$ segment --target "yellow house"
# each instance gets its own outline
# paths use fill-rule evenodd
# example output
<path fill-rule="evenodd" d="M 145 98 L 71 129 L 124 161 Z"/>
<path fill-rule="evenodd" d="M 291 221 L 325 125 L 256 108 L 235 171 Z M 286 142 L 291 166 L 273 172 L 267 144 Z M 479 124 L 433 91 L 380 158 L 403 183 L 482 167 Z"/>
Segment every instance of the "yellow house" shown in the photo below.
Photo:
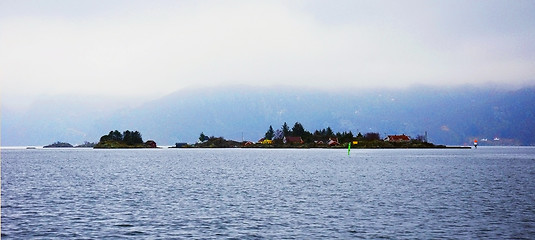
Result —
<path fill-rule="evenodd" d="M 264 139 L 266 140 L 262 141 L 262 144 L 272 144 L 272 140 Z"/>

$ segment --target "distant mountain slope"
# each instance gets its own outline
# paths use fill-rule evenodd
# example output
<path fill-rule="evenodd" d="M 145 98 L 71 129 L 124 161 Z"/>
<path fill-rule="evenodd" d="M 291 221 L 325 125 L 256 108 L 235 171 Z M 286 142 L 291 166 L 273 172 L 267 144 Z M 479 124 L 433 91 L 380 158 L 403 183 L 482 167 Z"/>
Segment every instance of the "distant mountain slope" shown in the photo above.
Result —
<path fill-rule="evenodd" d="M 143 126 L 146 132 L 150 132 L 169 143 L 180 141 L 194 142 L 202 131 L 208 135 L 222 136 L 230 139 L 241 140 L 242 136 L 247 140 L 256 140 L 262 137 L 270 124 L 277 129 L 286 121 L 290 127 L 297 121 L 301 122 L 307 130 L 312 131 L 330 126 L 334 131 L 377 132 L 382 135 L 403 133 L 413 136 L 422 135 L 427 131 L 431 141 L 443 144 L 468 144 L 475 138 L 491 138 L 514 139 L 515 144 L 534 144 L 535 123 L 534 114 L 535 90 L 528 88 L 512 92 L 484 89 L 458 88 L 453 89 L 415 88 L 403 91 L 388 90 L 384 91 L 346 92 L 333 93 L 315 90 L 234 87 L 208 89 L 182 90 L 163 98 L 145 105 L 128 113 L 131 120 L 125 127 Z M 122 122 L 116 118 L 111 122 Z"/>
<path fill-rule="evenodd" d="M 73 96 L 60 96 L 58 97 L 44 97 L 35 103 L 27 109 L 22 110 L 18 109 L 13 109 L 3 106 L 1 108 L 1 142 L 2 146 L 24 146 L 28 145 L 41 146 L 50 144 L 57 141 L 68 142 L 74 145 L 84 143 L 86 140 L 91 142 L 98 141 L 99 137 L 110 131 L 104 132 L 100 123 L 119 112 L 128 110 L 127 106 L 132 102 L 117 98 L 87 97 Z"/>
<path fill-rule="evenodd" d="M 378 132 L 383 136 L 387 134 L 406 134 L 411 136 L 422 135 L 427 131 L 430 142 L 453 145 L 468 144 L 475 138 L 488 138 L 490 143 L 535 145 L 535 88 L 525 88 L 515 91 L 511 91 L 464 87 L 444 89 L 424 87 L 417 87 L 406 90 L 378 90 L 334 92 L 300 89 L 258 88 L 238 86 L 220 88 L 198 89 L 185 89 L 154 101 L 148 102 L 136 108 L 117 110 L 112 114 L 85 113 L 77 110 L 84 107 L 75 108 L 65 112 L 48 111 L 46 104 L 40 111 L 32 111 L 25 114 L 23 120 L 16 120 L 16 115 L 8 116 L 2 115 L 2 145 L 42 145 L 57 141 L 68 141 L 74 143 L 89 141 L 97 141 L 99 137 L 110 130 L 117 129 L 122 131 L 127 129 L 140 131 L 145 139 L 154 139 L 160 144 L 172 144 L 176 142 L 195 142 L 202 131 L 207 135 L 222 136 L 228 139 L 255 141 L 262 137 L 271 124 L 276 130 L 286 121 L 290 127 L 298 120 L 307 130 L 312 131 L 330 126 L 334 131 L 371 132 Z M 74 129 L 86 135 L 67 135 Z M 45 126 L 53 127 L 50 131 L 38 131 Z M 492 142 L 494 138 L 499 138 L 501 142 Z M 47 111 L 54 116 L 42 113 Z"/>

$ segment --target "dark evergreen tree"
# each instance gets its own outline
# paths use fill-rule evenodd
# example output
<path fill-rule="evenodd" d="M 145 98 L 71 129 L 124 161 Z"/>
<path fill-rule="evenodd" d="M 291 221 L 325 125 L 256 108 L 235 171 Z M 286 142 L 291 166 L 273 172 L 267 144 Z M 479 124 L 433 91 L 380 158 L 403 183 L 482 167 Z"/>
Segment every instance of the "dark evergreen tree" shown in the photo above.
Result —
<path fill-rule="evenodd" d="M 131 132 L 128 130 L 127 130 L 123 132 L 123 140 L 126 144 L 131 145 L 133 145 L 132 136 Z"/>
<path fill-rule="evenodd" d="M 342 133 L 337 133 L 337 137 L 339 138 L 339 142 L 342 143 L 350 142 L 353 141 L 353 135 L 351 131 L 349 132 L 345 132 L 345 131 Z"/>
<path fill-rule="evenodd" d="M 330 127 L 327 127 L 326 131 L 325 129 L 325 136 L 328 137 L 333 137 L 335 135 L 331 128 Z"/>
<path fill-rule="evenodd" d="M 127 130 L 123 132 L 123 141 L 128 145 L 132 145 L 144 143 L 143 142 L 141 135 L 138 131 L 131 131 Z"/>
<path fill-rule="evenodd" d="M 132 142 L 135 144 L 140 144 L 145 142 L 143 141 L 141 133 L 137 131 L 135 131 L 131 133 L 132 135 Z"/>
<path fill-rule="evenodd" d="M 273 140 L 274 135 L 274 131 L 271 125 L 270 126 L 268 130 L 265 134 L 265 139 L 272 140 Z"/>
<path fill-rule="evenodd" d="M 293 129 L 292 127 L 292 135 L 296 136 L 301 137 L 305 136 L 305 130 L 301 123 L 297 122 L 294 125 Z"/>
<path fill-rule="evenodd" d="M 207 136 L 202 132 L 201 133 L 199 139 L 201 142 L 209 140 L 209 137 Z"/>
<path fill-rule="evenodd" d="M 123 139 L 123 137 L 121 133 L 117 130 L 113 131 L 110 131 L 109 135 L 108 133 L 109 139 L 109 140 L 118 141 L 122 141 Z"/>
<path fill-rule="evenodd" d="M 103 135 L 100 139 L 99 141 L 101 142 L 105 142 L 111 140 L 110 135 Z"/>
<path fill-rule="evenodd" d="M 289 127 L 285 121 L 281 129 L 283 133 L 283 137 L 286 136 L 291 136 L 292 134 L 290 129 L 289 128 Z"/>

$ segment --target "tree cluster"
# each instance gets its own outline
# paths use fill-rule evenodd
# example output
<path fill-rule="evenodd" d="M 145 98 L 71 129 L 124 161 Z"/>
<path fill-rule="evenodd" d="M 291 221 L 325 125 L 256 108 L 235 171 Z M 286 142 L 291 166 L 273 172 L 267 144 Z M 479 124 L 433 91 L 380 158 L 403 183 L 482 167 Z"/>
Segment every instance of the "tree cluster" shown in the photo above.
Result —
<path fill-rule="evenodd" d="M 373 132 L 369 132 L 371 133 L 366 133 L 364 136 L 364 140 L 370 141 L 377 140 L 381 140 L 379 133 Z"/>
<path fill-rule="evenodd" d="M 317 141 L 326 141 L 330 138 L 337 138 L 341 142 L 349 142 L 353 140 L 354 136 L 351 131 L 347 132 L 339 132 L 335 133 L 330 127 L 324 129 L 316 130 L 312 133 L 306 130 L 301 123 L 297 122 L 294 125 L 291 129 L 285 121 L 280 129 L 274 130 L 270 124 L 269 128 L 265 134 L 265 139 L 277 141 L 277 140 L 281 140 L 286 136 L 301 137 L 305 143 L 311 143 Z M 360 137 L 362 135 L 359 133 Z"/>
<path fill-rule="evenodd" d="M 131 145 L 142 144 L 144 143 L 140 132 L 136 131 L 131 131 L 127 130 L 122 133 L 121 133 L 117 130 L 113 131 L 109 131 L 111 132 L 107 135 L 105 135 L 100 138 L 100 142 L 112 141 L 121 142 L 126 143 L 124 144 Z"/>

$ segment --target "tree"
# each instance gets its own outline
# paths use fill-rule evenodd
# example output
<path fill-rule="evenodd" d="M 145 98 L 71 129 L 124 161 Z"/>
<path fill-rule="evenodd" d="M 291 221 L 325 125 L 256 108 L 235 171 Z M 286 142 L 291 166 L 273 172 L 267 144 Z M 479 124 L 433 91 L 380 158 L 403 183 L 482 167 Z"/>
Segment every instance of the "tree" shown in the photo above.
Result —
<path fill-rule="evenodd" d="M 283 144 L 284 134 L 282 130 L 280 129 L 276 129 L 274 133 L 273 139 L 271 140 L 273 140 L 273 144 Z"/>
<path fill-rule="evenodd" d="M 328 128 L 326 129 L 325 134 L 327 137 L 331 137 L 335 135 L 331 128 L 330 127 L 326 127 Z"/>
<path fill-rule="evenodd" d="M 203 142 L 209 140 L 209 137 L 207 136 L 202 132 L 201 133 L 199 139 L 202 143 Z"/>
<path fill-rule="evenodd" d="M 138 131 L 131 131 L 127 130 L 123 132 L 123 141 L 128 145 L 132 145 L 144 143 L 143 142 L 141 135 Z"/>
<path fill-rule="evenodd" d="M 285 121 L 282 127 L 283 137 L 286 136 L 290 136 L 292 134 L 289 128 L 289 127 Z"/>
<path fill-rule="evenodd" d="M 117 130 L 113 131 L 110 131 L 109 135 L 111 140 L 118 141 L 122 141 L 123 139 L 123 135 Z"/>
<path fill-rule="evenodd" d="M 297 122 L 294 125 L 293 129 L 292 127 L 292 134 L 296 136 L 303 137 L 305 134 L 305 130 L 301 123 Z"/>
<path fill-rule="evenodd" d="M 273 140 L 274 135 L 274 131 L 271 125 L 270 126 L 268 130 L 265 134 L 265 139 L 269 140 Z"/>
<path fill-rule="evenodd" d="M 123 141 L 123 135 L 117 130 L 113 131 L 110 131 L 108 135 L 105 135 L 100 138 L 101 143 L 102 142 L 107 141 Z"/>
<path fill-rule="evenodd" d="M 380 136 L 379 133 L 377 133 L 369 132 L 364 135 L 364 139 L 369 141 L 376 140 L 380 140 Z"/>
<path fill-rule="evenodd" d="M 284 134 L 282 130 L 278 129 L 274 132 L 273 140 L 282 140 L 284 138 Z"/>
<path fill-rule="evenodd" d="M 127 130 L 123 132 L 123 141 L 128 145 L 133 145 L 131 137 L 131 132 L 128 130 Z"/>
<path fill-rule="evenodd" d="M 142 144 L 144 143 L 142 138 L 140 132 L 127 130 L 122 133 L 121 133 L 117 130 L 113 130 L 115 131 L 110 131 L 109 134 L 105 135 L 100 138 L 99 144 L 103 144 L 108 141 L 119 142 L 123 144 L 129 145 L 133 145 Z"/>
<path fill-rule="evenodd" d="M 145 142 L 143 141 L 141 133 L 137 131 L 134 131 L 132 134 L 132 142 L 135 144 L 140 144 Z"/>
<path fill-rule="evenodd" d="M 353 139 L 353 133 L 351 131 L 347 132 L 344 131 L 343 133 L 337 133 L 336 135 L 339 139 L 340 142 L 351 142 Z"/>
<path fill-rule="evenodd" d="M 104 135 L 100 138 L 99 142 L 103 142 L 110 141 L 111 140 L 110 135 Z"/>

